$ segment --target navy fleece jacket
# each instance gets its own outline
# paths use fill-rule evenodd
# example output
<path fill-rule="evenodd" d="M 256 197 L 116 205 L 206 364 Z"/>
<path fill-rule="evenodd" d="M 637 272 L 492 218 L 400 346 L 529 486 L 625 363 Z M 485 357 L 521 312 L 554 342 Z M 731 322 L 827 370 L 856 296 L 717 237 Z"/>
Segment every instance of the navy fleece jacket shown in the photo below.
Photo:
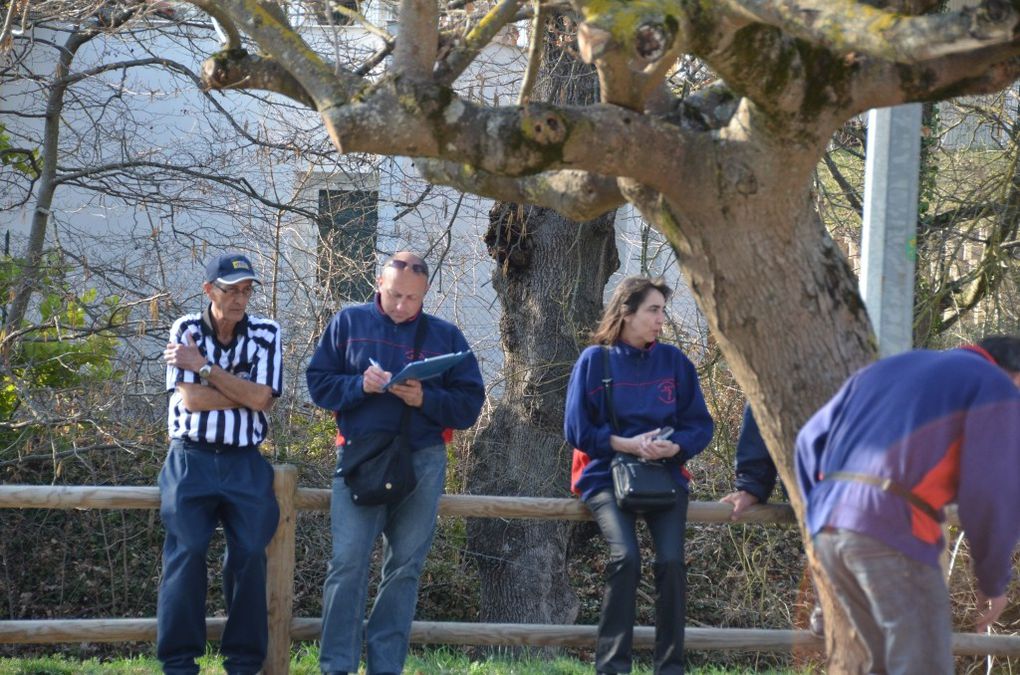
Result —
<path fill-rule="evenodd" d="M 307 383 L 313 401 L 321 407 L 336 413 L 338 430 L 347 438 L 357 438 L 360 434 L 384 431 L 397 431 L 405 404 L 393 393 L 366 394 L 362 388 L 363 373 L 370 365 L 369 359 L 373 358 L 387 371 L 395 373 L 412 360 L 415 335 L 422 313 L 413 319 L 399 324 L 392 321 L 375 302 L 345 308 L 334 316 L 323 335 L 307 369 Z M 421 408 L 412 408 L 408 436 L 413 450 L 444 443 L 444 428 L 466 429 L 476 421 L 484 401 L 485 393 L 477 361 L 473 354 L 439 376 L 423 381 L 423 402 Z M 447 321 L 428 315 L 426 333 L 419 358 L 426 358 L 470 349 L 459 329 Z"/>
<path fill-rule="evenodd" d="M 619 342 L 610 348 L 610 365 L 612 372 L 613 405 L 621 429 L 611 430 L 603 393 L 603 358 L 600 346 L 591 346 L 583 351 L 572 372 L 568 386 L 564 425 L 565 437 L 570 444 L 588 454 L 590 459 L 577 484 L 583 499 L 612 486 L 610 463 L 614 452 L 610 446 L 610 434 L 629 437 L 670 425 L 675 430 L 670 439 L 682 448 L 674 465 L 674 479 L 686 490 L 687 482 L 680 472 L 682 464 L 703 450 L 711 440 L 714 424 L 707 410 L 694 365 L 679 349 L 671 345 L 654 343 L 644 350 Z"/>
<path fill-rule="evenodd" d="M 736 489 L 745 491 L 757 497 L 760 503 L 767 503 L 776 485 L 778 474 L 775 464 L 769 454 L 749 405 L 745 405 L 743 420 L 737 444 L 735 461 Z"/>

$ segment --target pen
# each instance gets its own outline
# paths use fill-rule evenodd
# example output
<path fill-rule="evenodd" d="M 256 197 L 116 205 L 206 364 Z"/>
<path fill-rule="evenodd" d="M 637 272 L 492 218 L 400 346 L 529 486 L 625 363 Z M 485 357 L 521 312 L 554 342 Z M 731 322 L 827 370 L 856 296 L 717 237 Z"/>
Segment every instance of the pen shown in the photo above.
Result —
<path fill-rule="evenodd" d="M 370 357 L 369 359 L 370 365 L 371 365 L 382 370 L 384 370 L 383 369 L 379 362 L 375 360 L 376 359 Z"/>

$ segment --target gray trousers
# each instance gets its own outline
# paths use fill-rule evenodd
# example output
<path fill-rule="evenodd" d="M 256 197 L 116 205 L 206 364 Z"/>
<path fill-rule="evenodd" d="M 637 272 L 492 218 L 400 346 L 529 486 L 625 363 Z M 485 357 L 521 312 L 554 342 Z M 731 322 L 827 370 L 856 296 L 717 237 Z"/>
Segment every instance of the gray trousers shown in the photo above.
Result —
<path fill-rule="evenodd" d="M 814 537 L 815 552 L 833 584 L 837 596 L 870 652 L 871 662 L 868 673 L 953 675 L 953 660 L 951 646 L 952 626 L 948 593 L 941 570 L 916 561 L 871 537 L 846 530 L 823 531 Z"/>

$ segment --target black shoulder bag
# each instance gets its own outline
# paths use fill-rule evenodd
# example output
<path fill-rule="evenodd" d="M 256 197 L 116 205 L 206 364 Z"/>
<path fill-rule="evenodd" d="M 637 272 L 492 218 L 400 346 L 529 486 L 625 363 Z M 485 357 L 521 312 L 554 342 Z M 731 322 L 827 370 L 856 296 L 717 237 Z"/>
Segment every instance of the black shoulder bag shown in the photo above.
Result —
<path fill-rule="evenodd" d="M 356 505 L 371 506 L 398 502 L 413 491 L 417 483 L 408 436 L 411 408 L 404 404 L 398 432 L 377 432 L 364 434 L 355 439 L 346 437 L 340 464 L 336 471 L 336 475 L 343 478 L 350 491 L 352 500 Z M 414 340 L 413 361 L 418 360 L 426 331 L 426 315 L 421 313 Z"/>
<path fill-rule="evenodd" d="M 676 503 L 678 488 L 668 465 L 663 460 L 647 460 L 628 453 L 616 452 L 611 462 L 611 468 L 616 502 L 621 509 L 639 513 L 663 510 L 671 507 Z M 605 404 L 611 427 L 614 433 L 618 433 L 619 428 L 612 400 L 612 378 L 610 365 L 609 350 L 603 346 L 603 379 Z"/>

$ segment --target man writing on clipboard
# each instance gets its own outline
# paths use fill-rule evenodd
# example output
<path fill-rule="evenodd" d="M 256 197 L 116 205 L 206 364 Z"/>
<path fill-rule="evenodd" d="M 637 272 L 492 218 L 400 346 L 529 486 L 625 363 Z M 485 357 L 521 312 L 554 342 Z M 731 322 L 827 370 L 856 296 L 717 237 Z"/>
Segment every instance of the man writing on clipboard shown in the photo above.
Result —
<path fill-rule="evenodd" d="M 400 251 L 387 260 L 377 280 L 376 301 L 343 309 L 331 319 L 306 371 L 309 390 L 314 403 L 336 414 L 339 449 L 345 440 L 376 432 L 395 431 L 407 409 L 407 437 L 410 441 L 417 487 L 400 502 L 370 506 L 356 505 L 343 478 L 333 480 L 331 511 L 332 555 L 324 586 L 320 667 L 324 673 L 358 672 L 371 553 L 376 537 L 384 535 L 382 576 L 366 629 L 368 674 L 401 673 L 406 656 L 417 597 L 418 580 L 432 540 L 440 495 L 444 489 L 448 430 L 469 428 L 476 421 L 484 400 L 484 389 L 477 362 L 471 353 L 433 378 L 389 383 L 410 361 L 470 350 L 458 327 L 421 310 L 428 287 L 428 266 L 420 256 Z"/>

